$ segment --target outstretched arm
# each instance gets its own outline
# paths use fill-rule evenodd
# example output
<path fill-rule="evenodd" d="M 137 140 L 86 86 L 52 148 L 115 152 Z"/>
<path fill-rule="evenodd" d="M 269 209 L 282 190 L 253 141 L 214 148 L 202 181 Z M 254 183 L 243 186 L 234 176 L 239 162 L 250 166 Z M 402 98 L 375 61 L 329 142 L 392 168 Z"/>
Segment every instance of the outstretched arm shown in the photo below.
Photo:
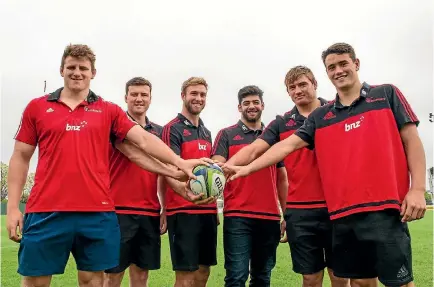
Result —
<path fill-rule="evenodd" d="M 120 151 L 131 161 L 143 169 L 162 175 L 171 177 L 182 181 L 186 181 L 187 179 L 184 173 L 172 166 L 165 164 L 144 152 L 135 145 L 126 139 L 125 141 L 116 143 L 115 147 Z"/>
<path fill-rule="evenodd" d="M 154 135 L 144 130 L 140 126 L 136 125 L 129 130 L 125 138 L 130 141 L 136 145 L 140 149 L 151 156 L 165 163 L 171 164 L 180 167 L 179 165 L 182 165 L 183 160 L 170 149 L 161 139 Z"/>
<path fill-rule="evenodd" d="M 113 135 L 115 135 L 118 140 L 122 141 L 125 139 L 129 140 L 144 152 L 162 162 L 176 166 L 191 178 L 195 178 L 192 172 L 194 167 L 200 164 L 209 165 L 210 159 L 208 161 L 201 159 L 184 160 L 172 151 L 163 141 L 153 134 L 146 131 L 141 127 L 129 119 L 119 106 L 112 104 L 111 106 L 111 118 L 112 122 L 111 131 Z"/>
<path fill-rule="evenodd" d="M 274 165 L 281 161 L 287 156 L 294 151 L 304 147 L 308 146 L 308 143 L 304 141 L 299 137 L 294 134 L 284 140 L 279 142 L 274 145 L 260 157 L 248 165 L 243 167 L 229 166 L 225 164 L 225 167 L 236 172 L 237 173 L 230 177 L 230 180 L 233 180 L 239 177 L 246 176 L 257 171 L 272 165 Z"/>
<path fill-rule="evenodd" d="M 265 128 L 260 137 L 250 144 L 243 148 L 239 151 L 227 161 L 227 165 L 246 165 L 250 163 L 262 155 L 263 153 L 280 140 L 280 131 L 279 126 L 282 122 L 282 118 L 278 115 L 275 120 L 271 121 L 269 125 Z"/>
<path fill-rule="evenodd" d="M 320 109 L 318 109 L 310 114 L 302 126 L 292 135 L 282 141 L 277 142 L 260 157 L 248 165 L 243 167 L 237 166 L 232 166 L 227 164 L 223 166 L 228 174 L 236 173 L 229 178 L 229 180 L 233 180 L 239 177 L 245 176 L 264 168 L 275 164 L 283 160 L 287 156 L 294 151 L 307 146 L 314 147 L 314 140 L 316 128 L 315 116 L 314 114 Z M 274 141 L 271 137 L 270 142 L 272 143 L 277 141 L 277 132 L 274 132 Z M 272 126 L 273 122 L 268 126 Z M 276 122 L 281 119 L 276 119 Z M 265 141 L 268 138 L 264 137 Z"/>
<path fill-rule="evenodd" d="M 227 163 L 229 165 L 246 165 L 250 163 L 262 155 L 266 150 L 270 148 L 270 146 L 264 140 L 260 139 L 256 139 L 254 142 L 244 147 L 228 160 Z"/>

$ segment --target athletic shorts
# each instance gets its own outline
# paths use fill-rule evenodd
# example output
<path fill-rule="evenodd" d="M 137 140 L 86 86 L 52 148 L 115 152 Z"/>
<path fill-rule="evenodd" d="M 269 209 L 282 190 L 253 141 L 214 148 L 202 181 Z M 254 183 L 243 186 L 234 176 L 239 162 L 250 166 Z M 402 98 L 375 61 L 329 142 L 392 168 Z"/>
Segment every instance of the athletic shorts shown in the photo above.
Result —
<path fill-rule="evenodd" d="M 216 247 L 217 249 L 217 214 L 193 214 L 180 213 L 168 216 L 167 219 L 170 247 L 173 271 L 195 271 L 199 269 L 199 265 L 210 266 L 217 264 Z"/>
<path fill-rule="evenodd" d="M 284 217 L 286 224 L 286 231 L 291 254 L 292 263 L 294 272 L 305 275 L 317 273 L 327 267 L 333 269 L 332 250 L 332 227 L 327 208 L 298 209 L 294 208 L 287 208 Z"/>
<path fill-rule="evenodd" d="M 401 218 L 398 210 L 392 209 L 380 211 L 357 213 L 341 218 L 332 221 L 333 225 L 333 250 L 335 258 L 334 274 L 339 277 L 362 279 L 363 278 L 373 278 L 378 277 L 379 281 L 387 286 L 401 286 L 413 281 L 412 266 L 411 240 L 407 224 L 401 222 Z"/>
<path fill-rule="evenodd" d="M 23 234 L 18 254 L 19 267 L 17 272 L 24 276 L 43 276 L 57 274 L 63 274 L 71 252 L 74 257 L 79 271 L 100 271 L 117 266 L 119 261 L 119 253 L 120 233 L 118 221 L 115 212 L 44 212 L 42 213 L 29 213 L 24 216 Z"/>
<path fill-rule="evenodd" d="M 140 268 L 146 270 L 156 270 L 160 268 L 161 245 L 160 228 L 160 217 L 158 216 L 135 215 L 131 214 L 117 214 L 121 232 L 120 249 L 120 259 L 119 264 L 117 267 L 106 270 L 106 273 L 119 273 L 124 271 L 132 264 L 134 264 Z"/>

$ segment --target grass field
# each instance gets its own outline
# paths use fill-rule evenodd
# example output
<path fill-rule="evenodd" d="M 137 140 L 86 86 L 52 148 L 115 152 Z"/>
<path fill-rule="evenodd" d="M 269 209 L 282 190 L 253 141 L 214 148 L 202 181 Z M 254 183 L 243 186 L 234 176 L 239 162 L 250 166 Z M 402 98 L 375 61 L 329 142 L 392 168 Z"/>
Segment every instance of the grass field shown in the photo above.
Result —
<path fill-rule="evenodd" d="M 429 287 L 434 286 L 433 277 L 433 212 L 428 211 L 426 217 L 422 220 L 410 224 L 413 248 L 413 266 L 416 286 L 421 287 Z M 17 269 L 17 257 L 18 245 L 8 239 L 5 229 L 5 216 L 1 216 L 1 286 L 6 287 L 11 287 L 20 286 L 20 278 L 16 271 Z M 292 270 L 288 244 L 281 244 L 278 249 L 278 260 L 272 274 L 272 286 L 280 287 L 287 286 L 301 286 L 301 279 Z M 162 242 L 162 267 L 160 270 L 151 272 L 150 277 L 149 286 L 162 287 L 173 286 L 174 278 L 174 274 L 171 269 L 170 254 L 167 235 L 164 235 Z M 220 287 L 224 285 L 224 264 L 222 240 L 222 226 L 220 225 L 219 233 L 218 260 L 218 265 L 212 269 L 208 287 Z M 51 286 L 62 287 L 77 286 L 75 263 L 73 258 L 71 257 L 63 275 L 54 276 Z M 125 277 L 122 286 L 128 286 L 128 281 Z M 323 286 L 330 286 L 328 279 Z"/>

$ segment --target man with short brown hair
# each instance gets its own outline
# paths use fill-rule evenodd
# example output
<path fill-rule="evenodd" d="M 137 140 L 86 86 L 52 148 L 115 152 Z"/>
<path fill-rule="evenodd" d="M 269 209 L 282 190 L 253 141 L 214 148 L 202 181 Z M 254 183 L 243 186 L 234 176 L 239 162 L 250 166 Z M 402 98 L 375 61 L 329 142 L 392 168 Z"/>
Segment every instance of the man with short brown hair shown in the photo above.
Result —
<path fill-rule="evenodd" d="M 169 149 L 159 138 L 145 131 L 128 118 L 124 112 L 116 105 L 103 99 L 90 90 L 90 82 L 96 76 L 95 55 L 87 45 L 68 45 L 63 54 L 60 69 L 60 73 L 64 80 L 64 86 L 49 94 L 32 100 L 25 108 L 17 134 L 14 150 L 10 160 L 8 182 L 9 199 L 7 209 L 7 228 L 10 239 L 21 243 L 18 254 L 19 264 L 18 273 L 23 276 L 23 286 L 50 286 L 52 274 L 63 274 L 71 252 L 75 258 L 78 271 L 78 282 L 79 286 L 103 286 L 103 270 L 117 266 L 119 258 L 119 228 L 112 200 L 109 193 L 110 180 L 109 173 L 109 135 L 114 135 L 119 142 L 127 139 L 142 155 L 149 155 L 144 164 L 158 166 L 164 175 L 170 175 L 172 170 L 166 164 L 177 166 L 192 178 L 192 168 L 198 164 L 207 162 L 203 160 L 183 160 Z M 26 206 L 25 219 L 18 207 L 30 161 L 37 145 L 39 148 L 39 156 L 34 185 Z"/>
<path fill-rule="evenodd" d="M 110 189 L 121 231 L 120 246 L 120 258 L 119 265 L 106 271 L 104 287 L 120 287 L 126 269 L 129 268 L 129 276 L 130 286 L 135 287 L 147 286 L 149 270 L 156 270 L 160 268 L 161 248 L 161 240 L 160 235 L 166 233 L 166 219 L 164 199 L 165 187 L 158 174 L 141 168 L 122 153 L 123 147 L 115 142 L 115 148 L 110 148 Z M 152 86 L 149 81 L 141 77 L 134 77 L 126 83 L 125 101 L 127 105 L 126 115 L 133 121 L 137 123 L 146 131 L 161 137 L 162 127 L 149 120 L 147 112 L 151 104 L 152 96 Z"/>

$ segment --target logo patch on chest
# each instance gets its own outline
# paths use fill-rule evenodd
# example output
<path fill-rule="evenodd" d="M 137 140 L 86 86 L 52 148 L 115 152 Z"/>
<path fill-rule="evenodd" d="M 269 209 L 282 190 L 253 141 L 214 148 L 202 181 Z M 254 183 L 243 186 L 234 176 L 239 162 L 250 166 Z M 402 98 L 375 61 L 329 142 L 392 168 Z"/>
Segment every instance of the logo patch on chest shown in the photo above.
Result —
<path fill-rule="evenodd" d="M 203 144 L 198 143 L 198 149 L 201 150 L 206 151 L 207 149 L 207 145 L 205 144 L 201 145 Z"/>
<path fill-rule="evenodd" d="M 186 137 L 191 135 L 191 132 L 186 129 L 184 129 L 183 133 L 183 137 L 184 135 Z"/>
<path fill-rule="evenodd" d="M 66 127 L 66 131 L 79 131 L 87 125 L 87 122 L 86 121 L 82 121 L 81 123 L 80 121 L 80 125 L 69 125 L 67 122 Z"/>
<path fill-rule="evenodd" d="M 358 121 L 348 124 L 345 123 L 345 131 L 347 132 L 360 127 L 363 121 L 364 117 L 362 116 Z"/>

